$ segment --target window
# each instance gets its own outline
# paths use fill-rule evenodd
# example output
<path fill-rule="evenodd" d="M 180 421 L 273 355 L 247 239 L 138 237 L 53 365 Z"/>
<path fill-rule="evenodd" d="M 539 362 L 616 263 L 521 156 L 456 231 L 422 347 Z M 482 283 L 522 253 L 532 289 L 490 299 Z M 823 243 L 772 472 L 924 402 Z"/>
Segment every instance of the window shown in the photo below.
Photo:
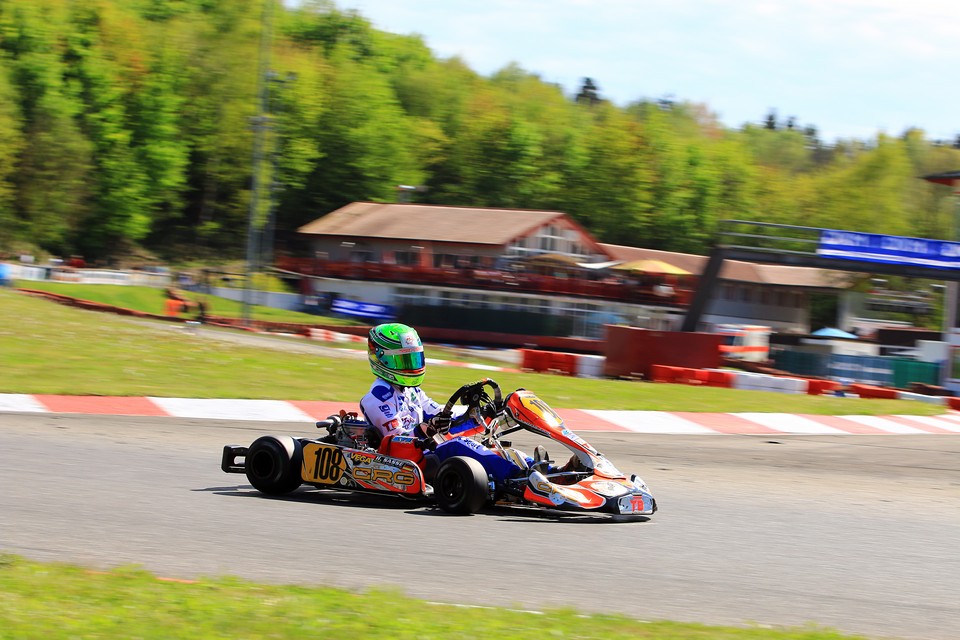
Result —
<path fill-rule="evenodd" d="M 396 265 L 411 266 L 419 265 L 419 254 L 412 251 L 395 251 L 394 256 Z"/>
<path fill-rule="evenodd" d="M 373 253 L 371 250 L 355 249 L 350 252 L 350 262 L 358 263 L 371 262 L 373 261 Z"/>

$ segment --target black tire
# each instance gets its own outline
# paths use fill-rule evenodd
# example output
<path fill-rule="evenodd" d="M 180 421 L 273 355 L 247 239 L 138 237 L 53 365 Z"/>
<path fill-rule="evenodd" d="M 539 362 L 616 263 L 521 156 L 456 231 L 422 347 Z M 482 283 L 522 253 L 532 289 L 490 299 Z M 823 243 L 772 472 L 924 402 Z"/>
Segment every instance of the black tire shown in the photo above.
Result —
<path fill-rule="evenodd" d="M 476 460 L 461 456 L 456 456 L 446 460 L 440 465 L 433 483 L 436 500 L 441 509 L 451 514 L 464 515 L 475 513 L 484 505 L 488 498 L 488 478 L 483 466 Z"/>
<path fill-rule="evenodd" d="M 246 454 L 244 467 L 248 481 L 260 492 L 271 495 L 282 495 L 292 492 L 301 485 L 302 446 L 298 440 L 288 436 L 262 436 L 252 443 Z"/>

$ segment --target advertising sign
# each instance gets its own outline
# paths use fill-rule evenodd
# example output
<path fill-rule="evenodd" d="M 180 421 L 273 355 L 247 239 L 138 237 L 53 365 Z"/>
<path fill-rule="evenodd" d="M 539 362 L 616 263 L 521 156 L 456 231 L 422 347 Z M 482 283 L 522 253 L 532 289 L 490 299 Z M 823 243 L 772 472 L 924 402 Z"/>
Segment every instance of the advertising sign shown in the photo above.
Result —
<path fill-rule="evenodd" d="M 817 253 L 819 255 L 836 258 L 882 263 L 912 265 L 948 270 L 960 269 L 960 243 L 936 240 L 825 229 L 821 231 Z"/>
<path fill-rule="evenodd" d="M 331 305 L 331 311 L 346 315 L 369 318 L 382 319 L 389 319 L 395 317 L 395 311 L 392 306 L 379 304 L 369 303 L 339 298 L 334 300 Z"/>

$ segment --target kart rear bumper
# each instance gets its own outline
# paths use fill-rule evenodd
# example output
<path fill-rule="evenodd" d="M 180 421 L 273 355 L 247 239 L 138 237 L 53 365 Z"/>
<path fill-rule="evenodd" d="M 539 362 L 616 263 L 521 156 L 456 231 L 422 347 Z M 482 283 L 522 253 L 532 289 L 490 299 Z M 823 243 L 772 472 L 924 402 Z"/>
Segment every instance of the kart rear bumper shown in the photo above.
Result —
<path fill-rule="evenodd" d="M 224 445 L 221 460 L 221 470 L 227 473 L 235 473 L 242 474 L 246 472 L 245 463 L 245 457 L 248 451 L 248 447 L 236 445 Z M 237 457 L 244 458 L 241 462 L 237 462 Z"/>

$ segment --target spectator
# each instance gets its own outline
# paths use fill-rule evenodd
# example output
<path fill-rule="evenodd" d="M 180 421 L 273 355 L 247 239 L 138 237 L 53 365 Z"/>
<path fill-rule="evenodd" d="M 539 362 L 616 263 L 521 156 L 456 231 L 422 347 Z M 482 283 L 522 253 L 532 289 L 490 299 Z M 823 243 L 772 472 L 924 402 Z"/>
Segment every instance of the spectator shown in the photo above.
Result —
<path fill-rule="evenodd" d="M 195 320 L 202 324 L 206 322 L 208 318 L 208 310 L 207 303 L 204 299 L 200 298 L 195 302 L 196 315 Z"/>
<path fill-rule="evenodd" d="M 179 317 L 179 315 L 183 309 L 183 301 L 173 297 L 168 297 L 165 301 L 165 316 L 174 318 Z"/>
<path fill-rule="evenodd" d="M 195 282 L 190 274 L 185 272 L 180 272 L 177 276 L 177 283 L 179 287 L 188 291 L 194 290 L 193 289 Z"/>
<path fill-rule="evenodd" d="M 179 292 L 172 287 L 168 287 L 164 291 L 166 299 L 165 304 L 165 315 L 168 317 L 178 317 L 180 313 L 185 312 L 196 305 L 189 301 Z"/>
<path fill-rule="evenodd" d="M 673 296 L 675 292 L 672 286 L 666 283 L 660 283 L 653 287 L 653 292 L 656 296 L 665 298 Z"/>

